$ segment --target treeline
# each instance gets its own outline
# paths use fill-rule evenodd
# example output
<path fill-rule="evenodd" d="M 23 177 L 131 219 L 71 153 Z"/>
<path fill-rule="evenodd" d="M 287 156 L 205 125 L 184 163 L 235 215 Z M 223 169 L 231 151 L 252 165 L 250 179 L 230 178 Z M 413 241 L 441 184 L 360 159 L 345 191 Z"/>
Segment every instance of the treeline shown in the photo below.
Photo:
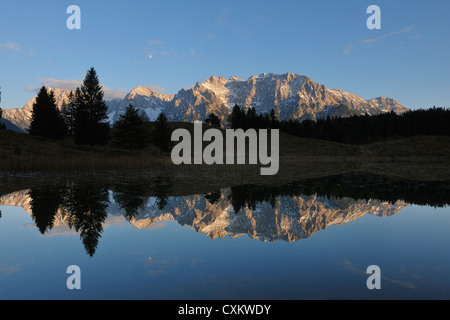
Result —
<path fill-rule="evenodd" d="M 334 200 L 352 199 L 356 201 L 363 200 L 368 201 L 375 200 L 394 204 L 398 201 L 403 201 L 409 204 L 424 206 L 443 207 L 450 205 L 450 200 L 448 196 L 450 192 L 450 181 L 418 181 L 402 179 L 394 179 L 374 174 L 353 172 L 312 179 L 305 179 L 278 186 L 250 185 L 232 186 L 228 195 L 228 199 L 231 203 L 234 213 L 238 214 L 240 210 L 250 209 L 255 211 L 258 204 L 267 203 L 275 208 L 280 197 L 313 196 L 327 197 Z M 212 204 L 217 203 L 221 198 L 221 191 L 215 191 L 204 196 Z"/>
<path fill-rule="evenodd" d="M 45 86 L 41 88 L 33 105 L 32 116 L 29 130 L 29 134 L 52 139 L 61 139 L 71 136 L 76 144 L 95 146 L 110 143 L 114 145 L 131 151 L 144 149 L 150 144 L 156 145 L 163 152 L 169 151 L 171 141 L 169 124 L 166 117 L 162 112 L 159 116 L 154 130 L 150 132 L 145 124 L 147 120 L 131 103 L 112 128 L 108 121 L 108 107 L 103 98 L 104 94 L 95 69 L 91 68 L 87 73 L 82 85 L 69 95 L 68 100 L 64 102 L 59 111 L 53 91 L 48 92 Z"/>
<path fill-rule="evenodd" d="M 301 121 L 297 120 L 279 120 L 274 110 L 269 114 L 257 114 L 255 108 L 250 108 L 246 111 L 236 105 L 233 109 L 228 121 L 228 126 L 233 129 L 241 128 L 245 130 L 250 128 L 259 129 L 278 129 L 283 132 L 301 137 L 325 140 L 351 144 L 359 144 L 375 142 L 394 137 L 409 137 L 419 135 L 439 135 L 450 136 L 450 110 L 448 109 L 434 107 L 427 110 L 419 110 L 409 111 L 400 115 L 393 112 L 370 116 L 371 115 L 353 116 L 349 117 L 320 119 L 316 121 L 308 120 Z"/>

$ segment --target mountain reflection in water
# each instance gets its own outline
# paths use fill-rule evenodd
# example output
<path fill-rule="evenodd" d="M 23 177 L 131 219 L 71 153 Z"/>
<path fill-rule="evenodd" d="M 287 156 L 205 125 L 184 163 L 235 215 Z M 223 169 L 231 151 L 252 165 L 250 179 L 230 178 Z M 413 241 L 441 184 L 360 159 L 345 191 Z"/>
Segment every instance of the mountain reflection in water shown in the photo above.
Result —
<path fill-rule="evenodd" d="M 444 206 L 450 203 L 450 184 L 446 182 L 428 182 L 392 181 L 382 177 L 353 174 L 299 181 L 279 186 L 266 186 L 246 185 L 229 187 L 204 194 L 176 195 L 171 192 L 172 182 L 167 178 L 159 178 L 151 184 L 121 181 L 110 184 L 103 184 L 92 181 L 75 181 L 56 186 L 40 186 L 0 196 L 0 206 L 22 206 L 32 217 L 37 228 L 43 235 L 57 233 L 64 227 L 78 233 L 88 256 L 94 256 L 104 228 L 120 216 L 138 229 L 148 228 L 161 221 L 175 221 L 184 226 L 188 226 L 212 238 L 237 237 L 244 235 L 264 241 L 273 241 L 280 240 L 290 242 L 304 239 L 332 225 L 341 225 L 355 220 L 367 214 L 383 217 L 392 216 L 411 204 L 434 206 Z"/>

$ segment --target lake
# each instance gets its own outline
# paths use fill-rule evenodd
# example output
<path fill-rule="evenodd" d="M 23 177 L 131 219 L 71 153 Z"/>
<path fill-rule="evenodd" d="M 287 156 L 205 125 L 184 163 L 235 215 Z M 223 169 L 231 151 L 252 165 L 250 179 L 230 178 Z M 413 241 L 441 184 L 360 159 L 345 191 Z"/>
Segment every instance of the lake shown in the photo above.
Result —
<path fill-rule="evenodd" d="M 14 187 L 0 195 L 0 299 L 166 299 L 170 300 L 205 299 L 301 300 L 306 299 L 450 299 L 450 256 L 447 251 L 450 244 L 450 184 L 446 182 L 429 182 L 393 181 L 376 175 L 342 174 L 316 179 L 305 179 L 279 185 L 238 185 L 201 192 L 174 192 L 174 182 L 164 176 L 150 181 L 130 181 L 123 179 L 105 182 L 93 178 L 69 179 L 61 183 L 47 183 L 42 178 L 39 183 Z M 67 268 L 73 265 L 79 266 L 81 290 L 67 288 Z M 372 265 L 379 266 L 381 289 L 369 290 L 367 268 Z"/>

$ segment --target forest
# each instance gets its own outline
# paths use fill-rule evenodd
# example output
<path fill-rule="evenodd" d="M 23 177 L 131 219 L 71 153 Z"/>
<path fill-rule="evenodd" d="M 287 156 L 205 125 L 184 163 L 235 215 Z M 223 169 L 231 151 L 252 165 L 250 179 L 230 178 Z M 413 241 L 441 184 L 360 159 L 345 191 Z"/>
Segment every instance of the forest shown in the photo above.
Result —
<path fill-rule="evenodd" d="M 431 135 L 450 136 L 450 110 L 443 108 L 436 108 L 412 110 L 400 115 L 393 112 L 387 113 L 381 113 L 377 115 L 355 115 L 348 117 L 329 117 L 325 119 L 311 120 L 279 120 L 274 110 L 269 114 L 262 115 L 257 113 L 254 107 L 246 110 L 236 105 L 233 110 L 228 120 L 228 124 L 231 128 L 236 129 L 241 128 L 245 130 L 250 128 L 259 129 L 278 129 L 282 132 L 301 137 L 331 141 L 349 144 L 360 144 L 377 142 L 392 138 L 401 137 L 409 137 L 421 135 Z"/>

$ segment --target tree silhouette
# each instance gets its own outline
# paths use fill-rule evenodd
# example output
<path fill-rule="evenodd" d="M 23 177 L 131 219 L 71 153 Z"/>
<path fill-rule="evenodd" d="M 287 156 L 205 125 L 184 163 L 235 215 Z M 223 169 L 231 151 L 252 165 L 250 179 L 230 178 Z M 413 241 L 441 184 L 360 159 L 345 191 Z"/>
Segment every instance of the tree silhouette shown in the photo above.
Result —
<path fill-rule="evenodd" d="M 64 205 L 69 223 L 69 227 L 80 233 L 80 237 L 85 248 L 87 254 L 92 257 L 95 253 L 103 230 L 103 224 L 107 216 L 106 210 L 109 204 L 109 193 L 107 189 L 101 186 L 91 183 L 87 184 L 81 183 L 72 185 L 68 189 L 64 201 Z"/>
<path fill-rule="evenodd" d="M 52 229 L 54 225 L 55 217 L 63 202 L 63 198 L 60 189 L 55 187 L 41 187 L 37 188 L 32 188 L 28 194 L 31 199 L 30 205 L 32 212 L 32 216 L 39 231 L 44 234 Z"/>
<path fill-rule="evenodd" d="M 325 119 L 309 120 L 278 120 L 274 110 L 268 115 L 257 114 L 254 108 L 249 108 L 246 112 L 236 105 L 229 117 L 229 126 L 233 129 L 272 129 L 276 128 L 283 132 L 297 136 L 308 138 L 326 140 L 350 144 L 359 144 L 376 142 L 395 137 L 410 137 L 418 135 L 441 135 L 450 136 L 450 110 L 448 109 L 434 107 L 427 110 L 420 109 L 399 114 L 392 112 L 373 115 L 352 115 L 348 112 L 344 112 L 348 117 L 333 117 L 329 116 Z M 342 104 L 338 106 L 341 110 L 349 110 L 348 106 Z"/>
<path fill-rule="evenodd" d="M 269 114 L 269 119 L 273 124 L 277 122 L 278 118 L 277 117 L 274 109 L 272 109 L 270 115 Z"/>
<path fill-rule="evenodd" d="M 205 198 L 210 204 L 214 204 L 216 203 L 220 200 L 222 193 L 221 191 L 213 191 L 206 195 L 205 194 Z"/>
<path fill-rule="evenodd" d="M 67 131 L 65 125 L 61 112 L 57 108 L 53 91 L 48 92 L 44 85 L 40 90 L 33 105 L 31 120 L 29 131 L 30 134 L 47 138 L 56 139 L 60 139 L 66 136 Z"/>
<path fill-rule="evenodd" d="M 68 135 L 73 135 L 74 129 L 74 122 L 76 106 L 76 101 L 79 94 L 80 92 L 78 87 L 76 91 L 76 92 L 71 91 L 69 94 L 68 101 L 64 101 L 61 109 L 61 113 L 63 117 L 67 130 Z"/>
<path fill-rule="evenodd" d="M 218 116 L 211 112 L 205 121 L 205 124 L 209 125 L 211 127 L 216 128 L 220 128 L 221 126 L 221 122 Z"/>
<path fill-rule="evenodd" d="M 230 128 L 235 130 L 241 128 L 241 129 L 245 129 L 246 128 L 245 113 L 236 103 L 228 119 L 228 124 Z"/>
<path fill-rule="evenodd" d="M 145 148 L 149 142 L 149 138 L 146 131 L 144 127 L 144 122 L 143 118 L 139 115 L 139 111 L 132 105 L 130 104 L 127 108 L 124 114 L 120 115 L 120 118 L 114 125 L 113 143 L 117 145 L 126 149 L 130 152 L 133 150 L 140 150 Z"/>
<path fill-rule="evenodd" d="M 261 186 L 253 185 L 243 185 L 239 186 L 235 186 L 231 187 L 231 191 L 228 197 L 233 207 L 233 210 L 237 213 L 241 210 L 248 208 L 255 211 L 257 203 L 261 203 L 265 202 L 270 203 L 272 207 L 275 207 L 276 202 L 279 195 L 284 195 L 292 193 L 292 190 L 282 187 Z"/>
<path fill-rule="evenodd" d="M 143 209 L 147 201 L 147 199 L 142 196 L 141 193 L 145 186 L 140 184 L 132 183 L 117 183 L 113 188 L 113 197 L 114 201 L 118 204 L 120 208 L 124 210 L 127 218 L 130 219 L 134 218 L 138 213 L 138 209 Z"/>
<path fill-rule="evenodd" d="M 153 133 L 153 144 L 159 147 L 162 153 L 163 152 L 169 152 L 172 144 L 171 139 L 171 132 L 167 117 L 166 117 L 164 113 L 160 113 L 156 121 L 155 129 Z"/>
<path fill-rule="evenodd" d="M 75 138 L 75 142 L 79 144 L 88 144 L 92 146 L 99 144 L 104 144 L 108 138 L 109 125 L 107 122 L 107 112 L 108 108 L 103 98 L 104 94 L 96 72 L 94 68 L 91 68 L 87 73 L 85 78 L 81 87 L 77 92 L 77 96 L 75 105 L 74 120 L 74 125 L 73 130 Z"/>
<path fill-rule="evenodd" d="M 159 176 L 156 180 L 156 186 L 154 187 L 156 195 L 156 204 L 159 210 L 164 210 L 164 209 L 167 205 L 167 201 L 172 187 L 172 183 L 170 179 L 171 178 Z"/>

